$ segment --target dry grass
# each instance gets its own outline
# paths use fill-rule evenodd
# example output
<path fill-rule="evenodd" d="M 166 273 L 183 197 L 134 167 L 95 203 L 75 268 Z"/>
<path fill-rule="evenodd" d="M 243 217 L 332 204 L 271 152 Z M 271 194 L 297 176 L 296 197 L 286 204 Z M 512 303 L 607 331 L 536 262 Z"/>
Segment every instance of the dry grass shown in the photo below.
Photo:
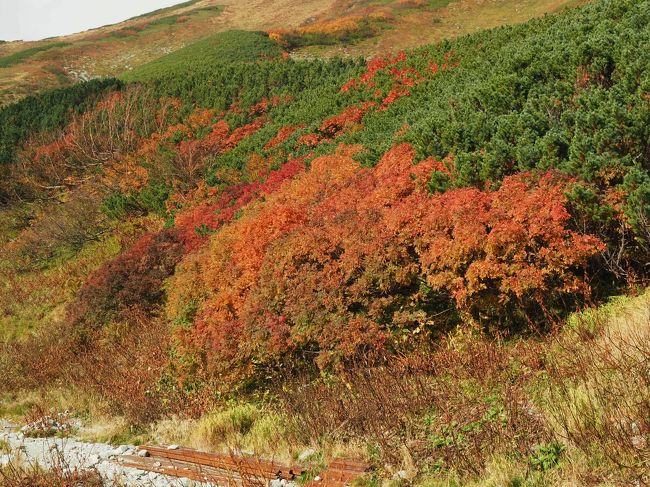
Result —
<path fill-rule="evenodd" d="M 376 55 L 416 47 L 458 37 L 481 30 L 509 24 L 521 23 L 548 13 L 555 13 L 565 8 L 576 7 L 587 3 L 591 0 L 457 0 L 441 8 L 416 8 L 400 12 L 398 6 L 399 2 L 383 2 L 394 8 L 389 10 L 397 18 L 392 23 L 392 28 L 381 32 L 377 37 L 348 46 L 311 47 L 298 51 L 297 56 L 325 56 L 340 55 L 361 56 Z M 334 18 L 342 12 L 331 8 L 322 15 L 328 18 Z"/>
<path fill-rule="evenodd" d="M 365 445 L 365 456 L 381 468 L 387 463 L 407 469 L 417 468 L 413 475 L 429 471 L 455 472 L 463 478 L 482 475 L 487 458 L 506 453 L 527 457 L 538 443 L 542 443 L 550 437 L 526 398 L 525 387 L 529 378 L 527 373 L 512 373 L 524 361 L 528 368 L 535 366 L 534 348 L 526 349 L 524 344 L 511 346 L 471 334 L 460 333 L 434 347 L 380 367 L 368 367 L 361 364 L 341 378 L 312 381 L 301 385 L 295 381 L 287 381 L 296 385 L 294 394 L 284 396 L 282 408 L 290 419 L 287 437 L 294 442 L 314 445 L 321 448 L 334 444 Z"/>
<path fill-rule="evenodd" d="M 650 292 L 640 297 L 620 299 L 609 305 L 575 315 L 558 335 L 541 339 L 499 341 L 482 336 L 465 327 L 433 347 L 377 367 L 361 364 L 338 377 L 285 377 L 265 403 L 223 403 L 198 419 L 170 415 L 153 423 L 141 440 L 165 444 L 174 443 L 211 451 L 249 454 L 291 463 L 309 446 L 315 450 L 312 461 L 321 466 L 338 457 L 367 459 L 375 465 L 377 478 L 391 478 L 400 470 L 405 472 L 409 482 L 428 486 L 506 486 L 623 485 L 648 483 L 650 431 L 648 401 L 650 390 L 647 362 L 650 357 Z M 124 439 L 133 420 L 104 420 L 104 427 L 88 430 L 91 439 Z M 98 394 L 105 397 L 116 389 L 114 398 L 125 402 L 131 394 L 135 404 L 143 399 L 136 390 L 121 391 L 121 386 Z M 125 372 L 117 366 L 114 380 L 100 372 L 99 382 L 110 384 Z M 184 412 L 183 398 L 178 398 L 177 408 Z M 93 411 L 96 419 L 103 411 Z"/>
<path fill-rule="evenodd" d="M 11 213 L 18 210 L 0 210 L 0 234 L 13 237 L 16 241 L 0 246 L 0 342 L 25 338 L 39 329 L 51 327 L 62 320 L 66 303 L 70 300 L 90 273 L 106 261 L 114 256 L 137 235 L 141 233 L 143 227 L 152 226 L 152 222 L 134 222 L 123 225 L 98 242 L 89 243 L 76 253 L 65 253 L 49 261 L 47 268 L 30 267 L 20 253 L 31 251 L 22 247 L 21 235 L 13 232 L 10 226 L 15 225 L 19 228 L 25 224 L 14 221 L 25 217 Z"/>
<path fill-rule="evenodd" d="M 133 19 L 125 22 L 59 38 L 47 42 L 71 42 L 72 46 L 37 55 L 23 62 L 2 70 L 0 74 L 0 105 L 19 99 L 34 91 L 60 86 L 63 77 L 69 83 L 86 77 L 105 76 L 116 76 L 134 67 L 144 64 L 216 32 L 235 29 L 262 30 L 280 27 L 294 27 L 331 5 L 334 0 L 277 0 L 270 2 L 263 0 L 205 0 L 190 7 L 172 13 L 181 16 L 206 7 L 223 6 L 224 11 L 205 11 L 186 17 L 184 21 L 146 28 L 125 37 L 113 37 L 117 31 L 128 31 L 135 28 L 140 29 L 144 23 L 159 19 L 165 15 L 159 15 L 144 19 Z M 42 42 L 18 42 L 2 49 L 17 51 L 38 46 Z"/>
<path fill-rule="evenodd" d="M 650 292 L 639 297 L 581 318 L 560 337 L 549 358 L 549 384 L 545 409 L 559 437 L 589 458 L 602 459 L 602 463 L 611 466 L 606 473 L 615 480 L 631 479 L 646 486 L 650 479 L 650 370 Z M 597 474 L 595 468 L 591 475 Z"/>
<path fill-rule="evenodd" d="M 51 467 L 46 470 L 37 464 L 29 463 L 19 458 L 0 468 L 0 486 L 5 487 L 104 487 L 104 482 L 96 470 L 83 470 L 71 467 L 60 451 L 56 450 L 52 452 Z"/>
<path fill-rule="evenodd" d="M 214 451 L 243 451 L 262 456 L 285 459 L 290 458 L 290 447 L 286 440 L 286 418 L 256 405 L 243 403 L 231 405 L 211 412 L 201 418 L 197 423 L 190 437 L 190 444 L 202 449 Z"/>

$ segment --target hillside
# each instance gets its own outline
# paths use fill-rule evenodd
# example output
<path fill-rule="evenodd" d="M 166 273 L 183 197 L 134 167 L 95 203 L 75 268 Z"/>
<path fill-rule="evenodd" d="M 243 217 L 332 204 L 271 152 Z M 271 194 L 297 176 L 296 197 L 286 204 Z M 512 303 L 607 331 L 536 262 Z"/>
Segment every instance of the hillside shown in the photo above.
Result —
<path fill-rule="evenodd" d="M 398 9 L 392 2 L 375 2 L 359 19 L 352 4 L 352 29 L 331 29 L 329 7 L 304 6 L 318 28 L 268 26 L 217 32 L 117 76 L 35 94 L 0 110 L 0 403 L 4 414 L 69 410 L 92 424 L 109 423 L 93 439 L 179 443 L 226 452 L 241 451 L 293 461 L 308 448 L 313 470 L 341 456 L 361 457 L 374 467 L 361 483 L 407 485 L 642 485 L 650 479 L 648 280 L 650 276 L 650 64 L 650 0 L 600 0 L 560 13 L 373 57 L 334 56 L 342 42 L 361 50 L 374 44 L 364 29 L 394 32 L 375 8 Z M 413 9 L 452 12 L 458 4 L 398 2 L 402 17 Z M 495 8 L 505 2 L 472 2 L 473 8 Z"/>
<path fill-rule="evenodd" d="M 115 76 L 216 33 L 231 30 L 309 32 L 313 44 L 295 49 L 294 55 L 300 57 L 327 56 L 335 54 L 353 55 L 373 55 L 385 52 L 414 47 L 486 28 L 518 22 L 580 4 L 587 0 L 481 0 L 434 1 L 416 0 L 311 0 L 307 1 L 285 0 L 247 0 L 191 0 L 116 24 L 77 34 L 35 42 L 18 42 L 0 43 L 0 105 L 42 89 L 52 88 L 101 76 Z"/>

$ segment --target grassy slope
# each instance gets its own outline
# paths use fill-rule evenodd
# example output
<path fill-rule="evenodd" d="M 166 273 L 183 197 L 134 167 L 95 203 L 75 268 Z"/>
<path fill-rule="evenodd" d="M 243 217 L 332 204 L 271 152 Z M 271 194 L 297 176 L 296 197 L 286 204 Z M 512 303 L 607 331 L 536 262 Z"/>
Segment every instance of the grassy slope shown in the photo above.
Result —
<path fill-rule="evenodd" d="M 0 45 L 0 59 L 20 59 L 26 51 L 33 55 L 0 69 L 0 105 L 16 99 L 28 93 L 95 76 L 112 76 L 155 59 L 215 32 L 233 29 L 260 30 L 295 27 L 310 22 L 336 19 L 344 15 L 362 15 L 379 10 L 388 12 L 392 19 L 392 27 L 381 32 L 379 36 L 352 46 L 331 46 L 324 48 L 309 48 L 295 54 L 299 56 L 327 56 L 335 54 L 364 55 L 412 47 L 494 26 L 524 21 L 532 17 L 555 11 L 563 7 L 583 3 L 588 0 L 562 0 L 478 2 L 463 0 L 455 2 L 422 2 L 422 6 L 405 8 L 396 0 L 381 1 L 359 0 L 350 1 L 336 0 L 276 0 L 272 2 L 264 0 L 203 0 L 198 2 L 188 2 L 131 19 L 121 23 L 47 41 L 31 42 L 13 42 Z"/>

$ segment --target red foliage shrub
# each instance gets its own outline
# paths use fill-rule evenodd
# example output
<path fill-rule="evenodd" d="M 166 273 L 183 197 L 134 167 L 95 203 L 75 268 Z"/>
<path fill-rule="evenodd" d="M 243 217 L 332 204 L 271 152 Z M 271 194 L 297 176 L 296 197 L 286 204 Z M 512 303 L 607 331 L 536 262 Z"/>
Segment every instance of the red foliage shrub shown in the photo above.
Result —
<path fill-rule="evenodd" d="M 324 120 L 318 130 L 326 139 L 333 139 L 342 134 L 343 132 L 351 127 L 360 123 L 364 116 L 375 104 L 374 102 L 365 102 L 365 103 L 348 107 L 339 114 Z"/>
<path fill-rule="evenodd" d="M 268 142 L 263 149 L 267 151 L 275 147 L 289 138 L 294 132 L 303 126 L 298 125 L 296 126 L 290 126 L 282 127 L 278 132 L 275 137 Z"/>
<path fill-rule="evenodd" d="M 384 110 L 390 105 L 402 97 L 410 95 L 410 89 L 399 86 L 394 86 L 388 94 L 382 101 L 381 109 Z"/>
<path fill-rule="evenodd" d="M 298 140 L 296 146 L 298 147 L 302 145 L 311 148 L 315 147 L 324 142 L 331 141 L 343 134 L 360 126 L 362 120 L 366 113 L 367 113 L 376 106 L 376 102 L 370 101 L 356 105 L 353 105 L 346 108 L 340 113 L 325 119 L 315 133 L 303 134 Z"/>
<path fill-rule="evenodd" d="M 379 57 L 368 61 L 366 71 L 358 78 L 353 78 L 343 85 L 340 92 L 345 93 L 353 89 L 359 90 L 366 89 L 376 89 L 378 81 L 377 77 L 381 74 L 386 74 L 390 76 L 393 84 L 385 93 L 381 88 L 374 91 L 374 97 L 383 99 L 378 110 L 384 110 L 400 98 L 410 95 L 410 89 L 433 75 L 437 74 L 440 68 L 440 64 L 429 61 L 428 69 L 421 73 L 409 64 L 409 60 L 403 51 L 394 56 Z M 458 67 L 460 63 L 454 60 L 456 55 L 454 51 L 443 54 L 442 70 Z"/>
<path fill-rule="evenodd" d="M 230 149 L 236 146 L 240 141 L 256 132 L 265 125 L 266 121 L 265 117 L 259 117 L 252 122 L 248 124 L 238 128 L 234 130 L 230 136 L 226 141 L 225 145 L 225 149 Z"/>
<path fill-rule="evenodd" d="M 304 169 L 304 158 L 296 158 L 286 163 L 278 170 L 270 172 L 263 183 L 257 182 L 229 187 L 219 195 L 217 202 L 213 203 L 205 202 L 188 211 L 179 213 L 175 219 L 175 225 L 179 232 L 179 238 L 183 243 L 185 252 L 191 252 L 200 247 L 207 239 L 209 234 L 231 220 L 238 211 L 258 196 L 270 193 L 276 190 L 284 180 L 292 178 Z"/>
<path fill-rule="evenodd" d="M 260 101 L 252 106 L 249 110 L 249 114 L 255 116 L 260 116 L 268 112 L 269 109 L 276 107 L 283 103 L 288 103 L 292 100 L 292 96 L 275 96 L 270 99 L 265 98 Z"/>
<path fill-rule="evenodd" d="M 129 316 L 136 311 L 141 314 L 150 315 L 161 305 L 164 297 L 163 283 L 173 272 L 182 255 L 182 245 L 177 232 L 173 230 L 165 230 L 156 234 L 148 234 L 142 237 L 127 251 L 103 266 L 91 275 L 79 292 L 75 301 L 68 308 L 68 322 L 77 328 L 77 332 L 83 337 L 89 330 L 96 329 L 115 320 L 129 320 Z"/>
<path fill-rule="evenodd" d="M 583 275 L 589 259 L 603 247 L 597 239 L 571 231 L 564 193 L 570 181 L 557 174 L 523 174 L 505 179 L 498 191 L 482 191 L 467 187 L 432 196 L 422 191 L 429 175 L 445 165 L 430 159 L 414 166 L 412 147 L 403 144 L 388 152 L 375 169 L 362 169 L 344 155 L 316 158 L 310 171 L 286 185 L 215 235 L 208 247 L 183 269 L 180 279 L 191 279 L 206 297 L 188 341 L 207 351 L 210 363 L 217 369 L 228 368 L 232 375 L 257 373 L 250 364 L 263 368 L 290 357 L 308 357 L 325 367 L 342 363 L 353 357 L 402 348 L 417 336 L 428 336 L 456 322 L 459 314 L 476 323 L 496 324 L 501 330 L 517 324 L 546 322 L 570 307 L 571 303 L 589 298 L 589 286 Z"/>
<path fill-rule="evenodd" d="M 307 147 L 315 147 L 322 142 L 322 138 L 319 134 L 305 134 L 300 136 L 297 142 L 297 146 L 303 145 Z"/>

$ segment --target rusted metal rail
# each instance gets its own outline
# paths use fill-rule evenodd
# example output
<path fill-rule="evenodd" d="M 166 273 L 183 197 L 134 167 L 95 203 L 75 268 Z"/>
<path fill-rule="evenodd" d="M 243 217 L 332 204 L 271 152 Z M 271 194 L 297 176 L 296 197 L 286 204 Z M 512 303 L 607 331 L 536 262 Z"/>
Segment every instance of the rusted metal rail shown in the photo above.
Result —
<path fill-rule="evenodd" d="M 170 449 L 159 446 L 145 445 L 138 448 L 148 452 L 149 456 L 128 455 L 120 457 L 119 461 L 122 466 L 178 477 L 225 486 L 247 487 L 268 485 L 276 477 L 276 472 L 281 471 L 285 477 L 291 472 L 298 476 L 305 472 L 305 468 L 298 465 L 286 465 L 271 461 L 236 455 L 209 453 L 187 448 Z M 327 469 L 319 473 L 320 480 L 309 481 L 305 487 L 344 487 L 369 470 L 369 465 L 363 462 L 339 459 L 332 462 Z"/>

